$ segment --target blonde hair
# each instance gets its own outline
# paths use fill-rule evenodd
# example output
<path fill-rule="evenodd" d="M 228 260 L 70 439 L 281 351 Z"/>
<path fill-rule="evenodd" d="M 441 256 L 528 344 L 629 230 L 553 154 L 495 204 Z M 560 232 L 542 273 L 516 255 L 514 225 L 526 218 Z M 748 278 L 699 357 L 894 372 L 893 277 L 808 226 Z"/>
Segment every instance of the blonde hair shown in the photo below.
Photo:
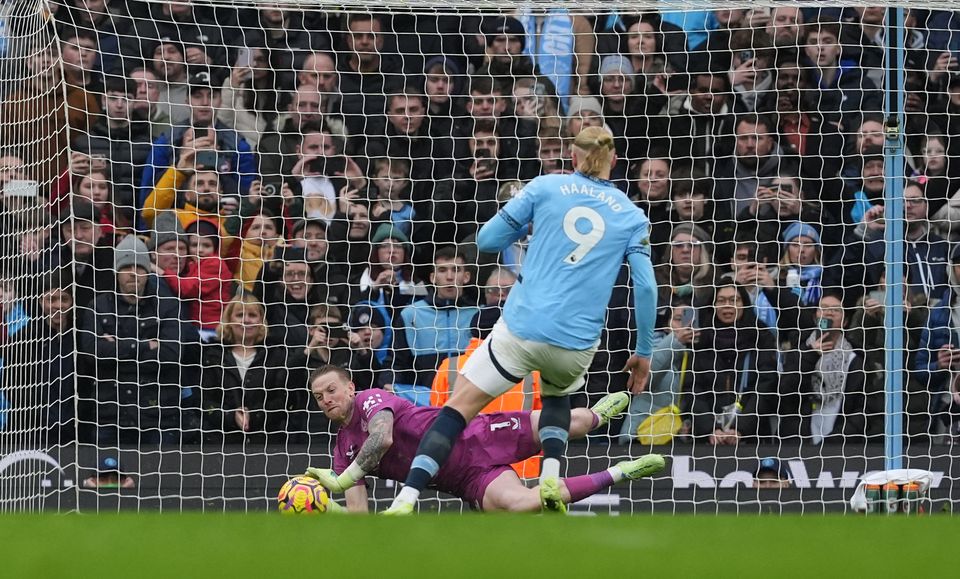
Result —
<path fill-rule="evenodd" d="M 266 310 L 264 304 L 254 295 L 245 291 L 237 294 L 224 308 L 221 317 L 221 321 L 216 330 L 217 337 L 223 345 L 235 345 L 240 343 L 240 336 L 234 325 L 230 321 L 234 311 L 238 308 L 250 305 L 257 307 L 260 311 L 262 320 L 260 327 L 257 328 L 257 344 L 265 342 L 268 331 L 266 324 Z"/>
<path fill-rule="evenodd" d="M 614 136 L 606 129 L 601 127 L 588 127 L 580 132 L 575 138 L 572 146 L 578 153 L 579 158 L 576 169 L 583 174 L 590 176 L 597 176 L 605 173 L 609 168 L 615 152 Z"/>

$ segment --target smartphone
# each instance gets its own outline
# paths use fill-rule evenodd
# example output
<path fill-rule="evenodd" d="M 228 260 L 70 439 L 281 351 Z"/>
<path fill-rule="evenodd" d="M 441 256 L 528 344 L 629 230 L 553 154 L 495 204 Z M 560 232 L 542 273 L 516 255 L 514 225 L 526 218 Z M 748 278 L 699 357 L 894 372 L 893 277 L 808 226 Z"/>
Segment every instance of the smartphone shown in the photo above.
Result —
<path fill-rule="evenodd" d="M 326 328 L 329 339 L 344 340 L 348 339 L 347 332 L 346 328 L 342 325 L 331 325 Z"/>
<path fill-rule="evenodd" d="M 875 290 L 870 292 L 869 292 L 867 297 L 875 300 L 881 304 L 885 303 L 885 290 Z"/>
<path fill-rule="evenodd" d="M 197 168 L 214 169 L 218 169 L 218 152 L 213 150 L 201 150 L 196 153 L 195 160 L 195 164 Z"/>
<path fill-rule="evenodd" d="M 307 165 L 307 169 L 312 172 L 327 176 L 333 176 L 345 174 L 347 164 L 346 157 L 339 155 L 329 157 L 319 157 L 311 161 Z"/>
<path fill-rule="evenodd" d="M 693 328 L 695 324 L 696 320 L 696 312 L 692 306 L 688 306 L 684 308 L 680 322 L 682 327 L 686 327 Z"/>
<path fill-rule="evenodd" d="M 479 148 L 474 151 L 474 157 L 477 159 L 481 159 L 490 158 L 492 155 L 490 149 L 486 148 Z"/>
<path fill-rule="evenodd" d="M 251 63 L 251 54 L 249 48 L 241 48 L 238 53 L 235 65 L 236 68 L 242 68 L 249 67 Z"/>
<path fill-rule="evenodd" d="M 33 180 L 12 180 L 3 185 L 3 195 L 7 197 L 17 197 L 32 198 L 39 196 L 39 189 L 38 182 Z"/>
<path fill-rule="evenodd" d="M 815 339 L 820 339 L 824 333 L 832 328 L 832 321 L 828 319 L 822 318 L 817 319 L 817 326 L 815 329 Z"/>
<path fill-rule="evenodd" d="M 745 63 L 755 58 L 755 51 L 752 49 L 747 49 L 739 52 L 738 55 L 741 64 Z"/>

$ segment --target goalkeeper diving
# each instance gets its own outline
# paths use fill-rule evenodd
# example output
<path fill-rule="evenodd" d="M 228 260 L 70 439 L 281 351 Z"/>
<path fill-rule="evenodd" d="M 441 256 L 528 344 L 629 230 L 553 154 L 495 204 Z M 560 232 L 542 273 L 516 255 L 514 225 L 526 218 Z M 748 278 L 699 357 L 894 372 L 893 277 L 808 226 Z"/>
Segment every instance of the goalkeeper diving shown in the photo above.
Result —
<path fill-rule="evenodd" d="M 412 513 L 421 490 L 445 468 L 448 458 L 457 454 L 462 433 L 476 430 L 471 422 L 484 407 L 535 370 L 540 370 L 542 410 L 533 428 L 544 454 L 539 489 L 542 510 L 564 512 L 568 498 L 559 479 L 560 462 L 573 426 L 569 395 L 583 387 L 586 373 L 598 348 L 607 308 L 616 279 L 625 257 L 631 267 L 637 325 L 637 345 L 624 370 L 629 372 L 628 389 L 635 394 L 644 391 L 649 373 L 657 297 L 649 239 L 650 220 L 608 179 L 617 160 L 612 133 L 602 128 L 592 127 L 579 132 L 570 150 L 576 172 L 568 175 L 545 175 L 532 180 L 477 233 L 477 248 L 484 253 L 498 253 L 534 229 L 521 272 L 505 304 L 503 316 L 486 339 L 465 364 L 450 397 L 422 439 L 403 488 L 385 514 L 402 515 Z"/>
<path fill-rule="evenodd" d="M 348 512 L 368 512 L 368 498 L 364 477 L 370 475 L 399 481 L 408 471 L 421 437 L 442 409 L 434 407 L 419 407 L 385 390 L 373 389 L 356 392 L 348 371 L 335 366 L 324 366 L 315 371 L 310 382 L 312 394 L 327 417 L 339 426 L 333 458 L 333 469 L 310 468 L 306 474 L 316 479 L 330 492 L 344 493 Z M 539 489 L 526 487 L 510 465 L 536 455 L 540 450 L 538 431 L 540 410 L 484 414 L 472 422 L 461 435 L 449 459 L 433 479 L 431 487 L 462 499 L 473 509 L 487 511 L 534 512 L 541 510 Z M 635 460 L 624 461 L 597 473 L 560 479 L 559 492 L 565 503 L 576 502 L 624 479 L 631 480 L 654 474 L 664 467 L 664 459 L 658 455 L 648 455 Z M 578 438 L 607 423 L 627 407 L 630 395 L 622 392 L 606 396 L 591 409 L 579 408 L 571 413 L 571 437 Z"/>

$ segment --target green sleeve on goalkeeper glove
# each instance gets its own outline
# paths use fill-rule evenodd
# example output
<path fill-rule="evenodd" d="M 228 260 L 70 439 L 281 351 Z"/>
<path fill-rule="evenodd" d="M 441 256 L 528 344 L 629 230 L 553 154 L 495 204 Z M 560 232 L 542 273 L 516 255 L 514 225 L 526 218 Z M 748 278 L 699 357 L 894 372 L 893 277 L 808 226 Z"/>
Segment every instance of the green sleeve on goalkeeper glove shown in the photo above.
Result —
<path fill-rule="evenodd" d="M 330 492 L 341 493 L 355 485 L 358 480 L 365 475 L 352 464 L 344 473 L 337 475 L 333 469 L 308 468 L 305 475 L 315 479 Z"/>

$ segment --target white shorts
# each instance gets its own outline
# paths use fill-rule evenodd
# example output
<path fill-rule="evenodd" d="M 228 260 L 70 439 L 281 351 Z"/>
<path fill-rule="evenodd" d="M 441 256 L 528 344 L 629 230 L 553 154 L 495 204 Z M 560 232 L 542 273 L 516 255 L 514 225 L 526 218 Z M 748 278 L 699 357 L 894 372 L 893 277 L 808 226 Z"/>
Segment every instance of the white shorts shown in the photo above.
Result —
<path fill-rule="evenodd" d="M 539 370 L 541 377 L 541 395 L 546 397 L 567 395 L 581 389 L 585 383 L 585 375 L 593 359 L 599 343 L 586 350 L 570 350 L 546 343 L 526 340 L 513 335 L 502 319 L 496 323 L 490 334 L 464 364 L 461 374 L 487 394 L 496 397 L 506 393 L 533 371 Z"/>

